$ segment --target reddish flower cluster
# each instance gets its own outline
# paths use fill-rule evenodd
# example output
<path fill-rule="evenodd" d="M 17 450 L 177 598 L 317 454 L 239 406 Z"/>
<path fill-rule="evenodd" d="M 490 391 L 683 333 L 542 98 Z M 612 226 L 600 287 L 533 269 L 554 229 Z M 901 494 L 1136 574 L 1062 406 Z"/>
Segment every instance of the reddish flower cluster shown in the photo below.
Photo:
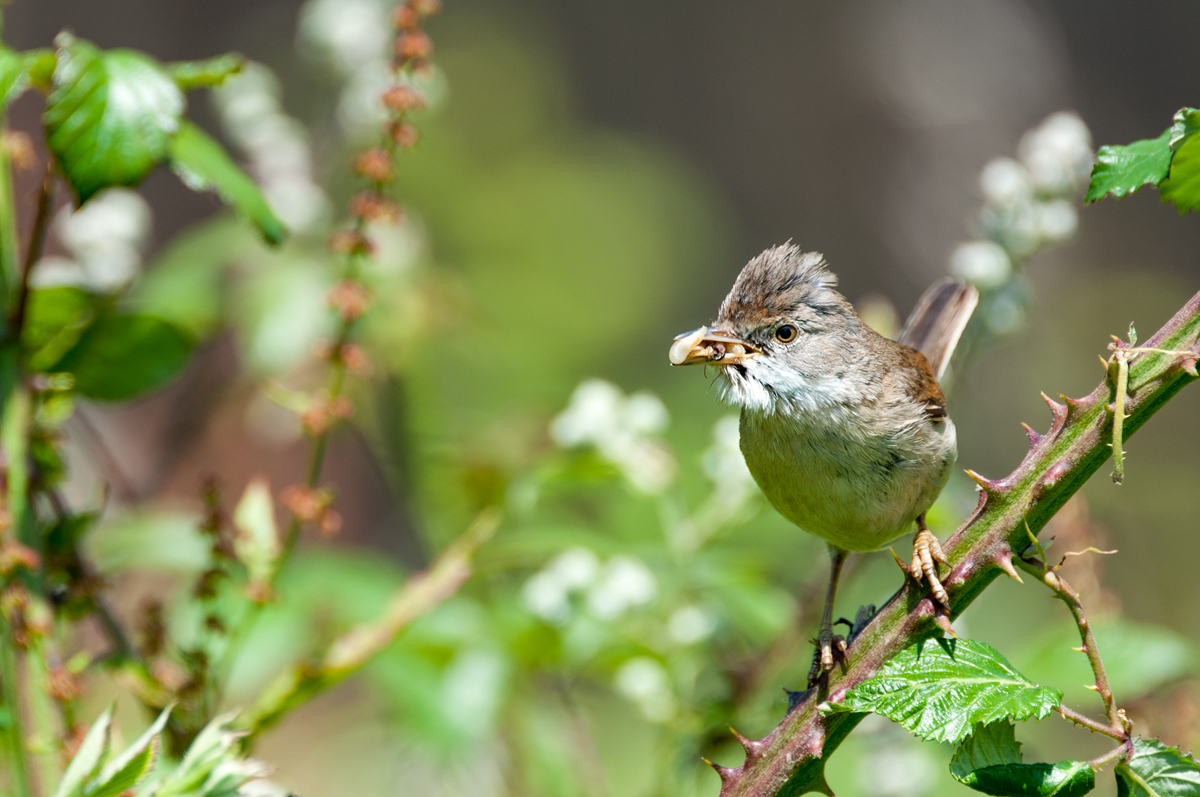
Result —
<path fill-rule="evenodd" d="M 280 496 L 281 503 L 302 523 L 317 523 L 322 534 L 326 536 L 333 536 L 341 530 L 342 522 L 341 515 L 331 508 L 334 496 L 329 490 L 312 488 L 301 485 L 293 485 L 284 489 Z"/>

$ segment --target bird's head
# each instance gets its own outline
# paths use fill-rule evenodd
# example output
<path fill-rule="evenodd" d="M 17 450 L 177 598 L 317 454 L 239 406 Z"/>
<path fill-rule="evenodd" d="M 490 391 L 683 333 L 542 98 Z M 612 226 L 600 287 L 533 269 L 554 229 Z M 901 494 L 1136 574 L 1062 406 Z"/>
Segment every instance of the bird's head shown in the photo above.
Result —
<path fill-rule="evenodd" d="M 798 409 L 811 409 L 837 401 L 844 390 L 848 364 L 853 365 L 864 326 L 849 303 L 834 288 L 837 281 L 818 252 L 803 253 L 791 243 L 766 250 L 744 267 L 724 301 L 713 324 L 677 336 L 668 354 L 673 365 L 707 364 L 719 367 L 718 383 L 725 401 L 747 408 L 773 412 L 783 403 Z"/>

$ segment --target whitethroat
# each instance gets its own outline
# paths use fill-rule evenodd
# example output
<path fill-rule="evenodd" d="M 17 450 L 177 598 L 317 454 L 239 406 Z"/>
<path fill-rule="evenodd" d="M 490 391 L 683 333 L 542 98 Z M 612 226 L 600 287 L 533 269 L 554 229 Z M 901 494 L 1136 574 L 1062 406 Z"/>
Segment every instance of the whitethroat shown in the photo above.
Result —
<path fill-rule="evenodd" d="M 810 683 L 833 668 L 835 644 L 842 653 L 846 642 L 832 634 L 833 605 L 839 575 L 848 553 L 878 550 L 916 525 L 910 575 L 928 580 L 934 599 L 945 608 L 949 599 L 938 577 L 937 563 L 947 563 L 938 541 L 926 527 L 924 515 L 946 484 L 957 455 L 956 435 L 938 382 L 979 298 L 974 287 L 946 279 L 927 290 L 896 341 L 883 337 L 864 323 L 847 300 L 835 290 L 836 280 L 820 253 L 805 253 L 789 243 L 766 251 L 746 264 L 721 305 L 715 323 L 678 336 L 668 354 L 673 365 L 716 365 L 721 398 L 740 408 L 740 446 L 750 472 L 772 506 L 799 528 L 827 541 L 831 558 L 831 574 Z"/>

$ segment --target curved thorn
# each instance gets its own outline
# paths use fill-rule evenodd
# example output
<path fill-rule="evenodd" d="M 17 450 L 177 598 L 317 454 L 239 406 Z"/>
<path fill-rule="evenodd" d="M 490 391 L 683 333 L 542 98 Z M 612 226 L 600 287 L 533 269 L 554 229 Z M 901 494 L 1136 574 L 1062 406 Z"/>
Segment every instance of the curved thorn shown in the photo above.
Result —
<path fill-rule="evenodd" d="M 1035 448 L 1044 440 L 1044 436 L 1036 432 L 1032 427 L 1025 423 L 1021 423 L 1028 436 L 1031 450 Z"/>
<path fill-rule="evenodd" d="M 966 469 L 965 472 L 970 478 L 978 484 L 981 489 L 988 493 L 995 494 L 1001 493 L 1005 487 L 1002 482 L 988 479 L 970 469 Z"/>
<path fill-rule="evenodd" d="M 1110 362 L 1104 358 L 1099 354 L 1098 356 L 1106 374 L 1110 367 Z"/>
<path fill-rule="evenodd" d="M 957 634 L 952 627 L 951 623 L 947 615 L 940 611 L 936 613 L 934 620 L 936 624 L 949 636 L 953 638 L 957 638 Z"/>
<path fill-rule="evenodd" d="M 1010 577 L 1020 583 L 1024 583 L 1011 561 L 1011 551 L 1006 549 L 999 551 L 993 560 L 998 567 Z"/>
<path fill-rule="evenodd" d="M 1048 405 L 1053 413 L 1057 415 L 1059 413 L 1065 410 L 1065 407 L 1052 399 L 1044 392 L 1040 393 L 1044 400 Z"/>
<path fill-rule="evenodd" d="M 723 767 L 706 758 L 701 757 L 702 760 L 716 771 L 720 778 L 723 787 L 738 780 L 741 774 L 741 769 Z"/>
<path fill-rule="evenodd" d="M 764 744 L 760 741 L 752 740 L 740 734 L 731 726 L 727 726 L 729 730 L 743 747 L 747 757 L 747 762 L 761 754 Z"/>

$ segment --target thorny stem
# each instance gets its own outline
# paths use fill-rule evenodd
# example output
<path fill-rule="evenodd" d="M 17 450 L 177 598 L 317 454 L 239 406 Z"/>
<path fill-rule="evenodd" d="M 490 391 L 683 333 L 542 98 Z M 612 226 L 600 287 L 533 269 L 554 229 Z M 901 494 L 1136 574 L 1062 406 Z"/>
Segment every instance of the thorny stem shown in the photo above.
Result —
<path fill-rule="evenodd" d="M 1108 752 L 1089 761 L 1089 765 L 1094 769 L 1098 769 L 1107 763 L 1123 756 L 1129 752 L 1127 743 L 1123 743 Z"/>
<path fill-rule="evenodd" d="M 1104 704 L 1110 727 L 1118 739 L 1127 740 L 1129 736 L 1124 727 L 1117 709 L 1098 647 L 1091 625 L 1087 618 L 1078 593 L 1053 569 L 1047 567 L 1043 562 L 1027 560 L 1016 555 L 1013 560 L 1018 567 L 1037 577 L 1053 591 L 1057 597 L 1067 605 L 1077 625 L 1083 645 L 1083 651 L 1089 660 L 1095 679 L 1095 686 Z"/>
<path fill-rule="evenodd" d="M 1087 717 L 1064 706 L 1056 706 L 1054 711 L 1073 723 L 1123 742 L 1127 742 L 1127 736 L 1117 731 L 1112 728 Z"/>
<path fill-rule="evenodd" d="M 982 489 L 979 506 L 944 546 L 950 564 L 943 582 L 949 592 L 951 617 L 958 616 L 1001 573 L 1016 573 L 1010 559 L 1029 545 L 1025 527 L 1036 533 L 1103 464 L 1111 454 L 1112 421 L 1107 408 L 1114 399 L 1112 382 L 1108 378 L 1088 396 L 1059 403 L 1046 398 L 1055 419 L 1047 435 L 1030 434 L 1031 449 L 1019 467 L 1005 479 L 991 480 L 972 474 Z M 888 601 L 849 646 L 843 667 L 835 668 L 827 683 L 798 697 L 780 725 L 761 741 L 748 741 L 746 761 L 736 768 L 719 767 L 723 797 L 768 797 L 799 794 L 813 790 L 831 793 L 824 779 L 824 763 L 861 720 L 862 714 L 823 714 L 818 707 L 825 701 L 839 702 L 847 690 L 875 674 L 884 664 L 908 646 L 937 633 L 936 610 L 925 590 L 908 582 Z M 1182 388 L 1197 379 L 1192 362 L 1200 349 L 1200 296 L 1199 292 L 1147 342 L 1145 347 L 1186 353 L 1186 357 L 1148 351 L 1130 359 L 1124 437 L 1131 436 Z M 1098 731 L 1125 741 L 1125 733 L 1081 716 Z"/>

